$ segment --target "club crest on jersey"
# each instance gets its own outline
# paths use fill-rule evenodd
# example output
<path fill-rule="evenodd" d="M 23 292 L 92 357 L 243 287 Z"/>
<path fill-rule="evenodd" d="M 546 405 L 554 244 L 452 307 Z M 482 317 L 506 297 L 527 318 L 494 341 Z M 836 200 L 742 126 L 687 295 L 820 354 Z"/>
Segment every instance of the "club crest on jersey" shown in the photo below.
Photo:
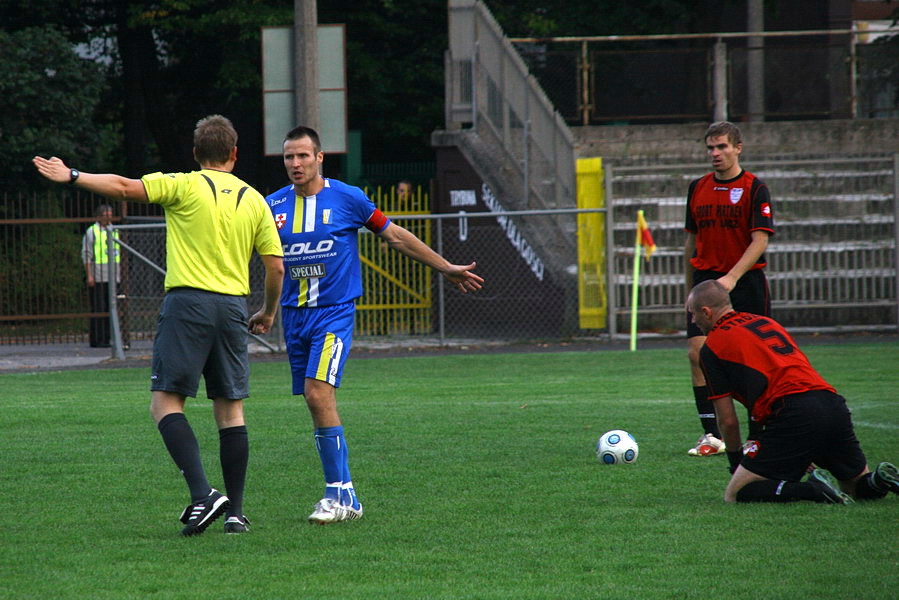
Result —
<path fill-rule="evenodd" d="M 755 458 L 760 448 L 760 443 L 756 440 L 747 440 L 743 448 L 743 454 L 750 458 Z"/>
<path fill-rule="evenodd" d="M 325 224 L 330 224 L 331 222 L 331 209 L 324 209 L 322 212 L 322 223 Z"/>
<path fill-rule="evenodd" d="M 286 213 L 279 213 L 275 215 L 275 220 L 276 226 L 278 230 L 282 229 L 286 223 L 287 216 Z"/>
<path fill-rule="evenodd" d="M 743 192 L 743 188 L 734 188 L 730 190 L 730 202 L 733 204 L 737 204 L 741 199 Z"/>

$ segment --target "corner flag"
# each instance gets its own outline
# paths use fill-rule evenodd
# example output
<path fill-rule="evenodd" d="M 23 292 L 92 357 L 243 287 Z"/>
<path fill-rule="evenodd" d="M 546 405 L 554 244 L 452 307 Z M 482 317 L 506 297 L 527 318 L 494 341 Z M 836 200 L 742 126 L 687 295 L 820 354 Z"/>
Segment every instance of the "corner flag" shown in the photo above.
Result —
<path fill-rule="evenodd" d="M 642 210 L 639 210 L 637 214 L 637 238 L 639 242 L 643 247 L 647 261 L 654 252 L 656 248 L 651 232 L 646 221 Z"/>
<path fill-rule="evenodd" d="M 641 252 L 641 246 L 645 254 L 647 261 L 656 249 L 655 244 L 648 226 L 644 217 L 643 210 L 637 210 L 637 224 L 635 245 L 634 252 L 631 309 L 631 322 L 630 351 L 636 351 L 637 329 L 638 299 L 638 294 L 640 274 L 640 263 L 639 259 Z"/>

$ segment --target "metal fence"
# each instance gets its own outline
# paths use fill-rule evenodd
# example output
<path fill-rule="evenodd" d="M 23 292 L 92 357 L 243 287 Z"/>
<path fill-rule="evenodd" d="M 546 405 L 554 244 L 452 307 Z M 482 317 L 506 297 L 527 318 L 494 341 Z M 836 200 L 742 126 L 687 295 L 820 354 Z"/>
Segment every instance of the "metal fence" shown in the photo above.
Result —
<path fill-rule="evenodd" d="M 574 37 L 554 38 L 510 38 L 556 108 L 568 123 L 581 125 L 728 120 L 784 120 L 899 116 L 897 49 L 898 26 L 873 36 L 869 31 L 850 29 Z"/>
<path fill-rule="evenodd" d="M 578 284 L 585 270 L 574 239 L 597 233 L 583 231 L 577 217 L 588 211 L 573 209 L 510 211 L 487 207 L 483 212 L 425 215 L 418 204 L 392 214 L 393 221 L 416 232 L 453 263 L 476 262 L 487 283 L 479 293 L 460 294 L 431 270 L 414 264 L 390 264 L 399 254 L 381 247 L 376 236 L 361 233 L 366 293 L 358 302 L 357 335 L 374 337 L 395 335 L 468 340 L 553 340 L 621 334 L 629 329 L 636 210 L 644 210 L 659 249 L 641 268 L 638 329 L 645 333 L 680 334 L 684 327 L 683 234 L 685 195 L 690 180 L 708 171 L 704 164 L 605 165 L 605 208 L 598 223 L 607 239 L 605 272 L 609 322 L 600 329 L 581 328 Z M 899 318 L 897 306 L 897 208 L 899 156 L 744 161 L 746 167 L 764 179 L 772 192 L 777 232 L 770 243 L 768 272 L 775 316 L 789 327 L 824 331 L 896 329 Z M 88 311 L 79 252 L 81 235 L 92 217 L 66 215 L 74 209 L 87 216 L 102 199 L 65 194 L 51 198 L 36 197 L 0 204 L 0 215 L 6 217 L 19 210 L 19 219 L 0 219 L 0 246 L 5 254 L 0 266 L 0 343 L 39 343 L 86 340 Z M 164 225 L 151 215 L 134 214 L 135 207 L 121 207 L 117 224 L 123 245 L 122 282 L 114 297 L 124 342 L 152 338 L 163 293 Z M 250 269 L 253 293 L 248 300 L 251 311 L 261 306 L 264 271 L 257 257 Z M 281 332 L 277 329 L 259 341 L 274 348 L 281 348 Z M 491 199 L 488 187 L 479 191 L 482 201 Z"/>
<path fill-rule="evenodd" d="M 392 216 L 392 220 L 430 242 L 437 252 L 460 264 L 478 260 L 477 272 L 487 279 L 487 286 L 478 293 L 462 294 L 435 272 L 380 245 L 376 236 L 363 232 L 360 245 L 365 293 L 357 302 L 356 336 L 414 336 L 436 338 L 444 343 L 447 339 L 491 340 L 555 339 L 577 334 L 577 266 L 562 274 L 549 274 L 523 232 L 530 228 L 526 221 L 553 223 L 560 219 L 574 223 L 578 215 L 588 211 L 568 210 L 551 211 L 501 212 L 442 215 L 409 214 Z M 123 332 L 131 341 L 152 338 L 163 295 L 165 224 L 116 225 L 124 251 L 131 255 L 130 268 L 122 276 L 128 291 L 114 305 L 112 318 L 119 320 Z M 251 293 L 247 301 L 251 313 L 263 304 L 264 267 L 255 255 L 250 266 Z M 281 326 L 277 324 L 266 336 L 255 336 L 257 342 L 273 350 L 283 350 Z M 580 331 L 582 335 L 599 336 L 602 330 Z"/>

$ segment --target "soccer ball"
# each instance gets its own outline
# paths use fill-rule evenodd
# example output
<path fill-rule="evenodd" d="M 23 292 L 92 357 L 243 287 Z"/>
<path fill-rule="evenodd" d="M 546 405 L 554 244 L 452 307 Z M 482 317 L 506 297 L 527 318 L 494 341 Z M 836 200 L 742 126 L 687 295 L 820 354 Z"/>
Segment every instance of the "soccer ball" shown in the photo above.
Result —
<path fill-rule="evenodd" d="M 605 433 L 598 439 L 596 452 L 597 457 L 603 464 L 630 464 L 636 462 L 638 455 L 638 444 L 635 438 L 629 432 L 622 430 L 612 430 Z"/>

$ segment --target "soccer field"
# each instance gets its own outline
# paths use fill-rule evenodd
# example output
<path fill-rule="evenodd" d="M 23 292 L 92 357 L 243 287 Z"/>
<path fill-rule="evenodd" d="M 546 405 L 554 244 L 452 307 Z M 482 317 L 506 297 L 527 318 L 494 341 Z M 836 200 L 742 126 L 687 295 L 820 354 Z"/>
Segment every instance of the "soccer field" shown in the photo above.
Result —
<path fill-rule="evenodd" d="M 305 522 L 324 486 L 303 398 L 290 396 L 286 362 L 254 362 L 247 412 L 251 449 L 245 508 L 253 526 L 249 535 L 225 536 L 220 519 L 198 538 L 181 538 L 178 515 L 188 501 L 186 488 L 149 417 L 148 368 L 134 368 L 1 374 L 3 416 L 0 420 L 0 508 L 3 514 L 1 598 L 382 598 L 887 599 L 899 590 L 899 496 L 845 507 L 800 503 L 788 505 L 726 505 L 720 500 L 728 477 L 726 457 L 690 458 L 685 452 L 699 434 L 684 349 L 652 349 L 635 352 L 613 351 L 424 356 L 349 360 L 339 398 L 356 488 L 366 512 L 361 521 L 318 528 Z M 899 344 L 891 342 L 808 346 L 804 348 L 815 366 L 850 402 L 859 438 L 871 464 L 887 459 L 899 464 Z M 198 436 L 211 484 L 222 486 L 210 401 L 190 400 L 186 412 Z M 633 432 L 641 448 L 635 465 L 602 466 L 594 455 L 599 434 L 616 427 Z"/>

